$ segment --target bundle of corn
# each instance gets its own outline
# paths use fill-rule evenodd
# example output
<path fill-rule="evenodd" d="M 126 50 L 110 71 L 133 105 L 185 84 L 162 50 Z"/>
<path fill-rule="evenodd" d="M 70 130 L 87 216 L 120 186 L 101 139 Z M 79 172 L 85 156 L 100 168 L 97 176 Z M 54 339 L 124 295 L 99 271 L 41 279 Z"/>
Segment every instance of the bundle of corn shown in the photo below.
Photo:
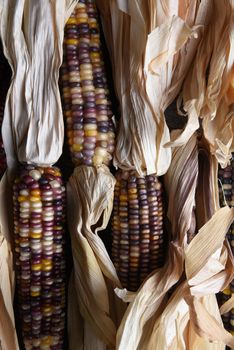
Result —
<path fill-rule="evenodd" d="M 64 113 L 66 121 L 68 141 L 73 161 L 76 166 L 81 164 L 98 166 L 102 164 L 108 164 L 114 149 L 114 134 L 112 118 L 113 114 L 112 111 L 103 58 L 100 37 L 100 31 L 98 21 L 98 14 L 94 0 L 82 0 L 78 4 L 68 21 L 65 28 L 64 53 L 64 59 L 61 71 L 62 77 L 62 94 Z"/>
<path fill-rule="evenodd" d="M 125 1 L 113 1 L 111 4 L 101 0 L 97 0 L 109 49 L 113 67 L 115 86 L 122 113 L 117 141 L 114 163 L 128 174 L 129 178 L 117 179 L 113 218 L 113 259 L 123 285 L 132 290 L 136 290 L 149 273 L 163 263 L 163 248 L 162 212 L 156 210 L 153 215 L 155 224 L 150 227 L 151 214 L 148 205 L 156 198 L 151 198 L 148 180 L 152 177 L 158 182 L 156 176 L 165 174 L 170 164 L 171 158 L 171 147 L 164 147 L 166 143 L 170 141 L 170 136 L 164 115 L 164 111 L 177 95 L 194 53 L 198 40 L 194 42 L 193 37 L 201 34 L 196 24 L 202 24 L 206 19 L 205 14 L 201 20 L 200 16 L 204 9 L 204 4 L 199 7 L 200 2 L 181 3 L 178 7 L 169 4 L 166 12 L 161 3 L 153 1 L 136 3 Z M 133 204 L 132 212 L 139 210 L 136 206 L 144 207 L 142 219 L 142 230 L 136 226 L 141 224 L 141 219 L 127 212 Z M 131 237 L 131 230 L 139 231 L 136 242 L 142 249 L 142 254 L 139 253 L 139 247 L 135 247 Z M 139 174 L 138 180 L 131 184 L 131 172 Z M 150 255 L 154 256 L 161 255 L 160 259 L 150 263 Z M 155 243 L 149 242 L 150 235 L 155 237 Z M 128 198 L 128 191 L 132 192 L 133 201 Z M 145 226 L 146 237 L 139 232 L 143 231 Z M 135 258 L 127 257 L 128 252 Z"/>
<path fill-rule="evenodd" d="M 20 169 L 19 177 L 16 178 L 14 186 L 14 229 L 15 251 L 16 277 L 17 289 L 21 321 L 21 328 L 26 349 L 51 349 L 58 350 L 63 348 L 65 312 L 65 266 L 64 247 L 65 195 L 65 188 L 63 185 L 60 172 L 57 168 L 49 168 L 36 167 L 32 165 L 26 165 Z"/>
<path fill-rule="evenodd" d="M 152 270 L 162 266 L 164 257 L 163 250 L 164 246 L 163 227 L 162 190 L 162 185 L 154 174 L 144 177 L 139 177 L 134 174 L 120 171 L 116 177 L 117 182 L 115 186 L 113 216 L 112 221 L 113 242 L 112 247 L 112 258 L 122 285 L 130 290 L 135 291 Z"/>
<path fill-rule="evenodd" d="M 123 313 L 122 302 L 118 300 L 114 292 L 114 288 L 121 285 L 112 262 L 102 241 L 97 232 L 106 227 L 112 208 L 113 193 L 115 180 L 106 166 L 110 162 L 114 148 L 114 127 L 112 119 L 113 114 L 111 107 L 107 78 L 105 71 L 96 4 L 94 0 L 80 0 L 65 27 L 64 58 L 61 70 L 61 84 L 63 107 L 67 131 L 67 137 L 73 163 L 76 167 L 68 182 L 68 219 L 72 245 L 74 268 L 69 287 L 69 299 L 68 324 L 70 349 L 87 347 L 97 349 L 115 346 L 115 335 L 119 320 Z"/>
<path fill-rule="evenodd" d="M 230 165 L 223 169 L 219 168 L 219 179 L 221 180 L 224 198 L 226 202 L 229 206 L 234 206 L 233 195 L 233 190 L 232 186 L 234 177 L 234 161 L 232 161 Z M 230 312 L 223 315 L 223 320 L 225 328 L 229 331 L 234 335 L 234 323 L 233 318 L 234 311 L 233 308 Z M 234 292 L 234 281 L 219 295 L 219 299 L 221 303 L 222 304 L 229 300 Z M 232 250 L 232 254 L 234 251 L 234 242 L 232 238 L 234 233 L 234 225 L 233 223 L 227 234 L 227 237 L 230 243 L 231 248 Z"/>
<path fill-rule="evenodd" d="M 168 0 L 166 10 L 163 2 L 151 1 L 113 1 L 97 0 L 112 61 L 115 86 L 122 112 L 114 159 L 115 165 L 125 171 L 135 171 L 141 176 L 154 174 L 158 176 L 166 173 L 171 163 L 171 145 L 183 145 L 181 157 L 176 157 L 181 153 L 179 149 L 175 151 L 175 159 L 170 173 L 171 185 L 168 191 L 174 192 L 170 197 L 171 205 L 175 210 L 171 214 L 174 238 L 169 250 L 169 258 L 164 268 L 157 270 L 146 279 L 133 298 L 131 293 L 118 290 L 118 295 L 126 301 L 131 301 L 117 334 L 117 348 L 186 348 L 201 342 L 198 335 L 205 335 L 204 345 L 209 349 L 209 339 L 219 341 L 218 348 L 224 348 L 222 343 L 233 344 L 230 334 L 222 333 L 221 319 L 213 291 L 222 287 L 231 275 L 230 262 L 227 252 L 222 246 L 224 236 L 233 216 L 233 212 L 227 208 L 218 211 L 217 202 L 210 212 L 209 201 L 205 213 L 211 212 L 213 216 L 201 219 L 208 224 L 203 226 L 187 250 L 189 232 L 192 238 L 196 232 L 194 211 L 196 200 L 196 173 L 191 178 L 184 165 L 187 161 L 187 153 L 191 152 L 191 164 L 195 164 L 195 171 L 198 171 L 198 158 L 196 152 L 197 136 L 190 138 L 199 126 L 199 122 L 194 114 L 189 115 L 188 129 L 170 136 L 163 112 L 180 91 L 184 79 L 194 56 L 197 47 L 206 35 L 212 12 L 212 1 L 181 1 L 177 3 Z M 116 215 L 117 209 L 126 206 L 127 185 L 117 180 L 116 198 L 113 227 L 115 231 L 114 241 L 127 246 L 120 252 L 123 259 L 116 262 L 123 265 L 122 271 L 126 274 L 128 242 L 125 235 L 121 233 L 121 229 L 130 231 L 130 225 L 123 220 L 128 210 L 124 209 L 120 215 Z M 196 304 L 202 321 L 207 317 L 213 326 L 216 325 L 217 333 L 207 328 L 203 322 L 196 322 Z M 181 282 L 167 305 L 164 297 L 171 286 L 178 282 L 181 277 Z M 185 337 L 179 326 L 184 330 L 197 329 L 191 344 Z M 217 276 L 220 271 L 219 257 L 228 271 L 222 275 L 222 284 Z M 180 180 L 184 181 L 183 193 L 175 188 L 174 182 L 180 184 Z M 214 188 L 212 200 L 216 201 L 215 175 L 210 183 Z M 208 240 L 206 236 L 212 227 L 216 240 Z M 215 280 L 211 288 L 205 285 L 210 276 Z M 181 203 L 182 213 L 175 208 L 175 203 Z M 211 271 L 212 257 L 218 268 Z M 123 206 L 118 200 L 122 191 Z M 211 315 L 206 316 L 206 305 Z M 200 302 L 199 295 L 204 296 L 204 301 Z M 187 198 L 184 189 L 191 195 Z M 218 221 L 224 217 L 223 225 Z M 202 196 L 202 202 L 208 199 Z M 208 251 L 202 251 L 205 245 Z M 186 267 L 183 274 L 184 263 Z"/>
<path fill-rule="evenodd" d="M 22 165 L 19 175 L 13 186 L 14 198 L 14 228 L 13 223 L 12 203 L 5 202 L 5 217 L 1 217 L 1 226 L 9 227 L 9 235 L 7 239 L 15 241 L 15 264 L 18 299 L 17 307 L 21 317 L 20 329 L 25 348 L 38 350 L 43 349 L 59 350 L 63 348 L 65 320 L 65 298 L 64 231 L 65 189 L 62 183 L 60 171 L 51 165 L 57 162 L 62 152 L 63 144 L 63 118 L 58 85 L 59 68 L 62 61 L 62 50 L 64 27 L 66 21 L 72 12 L 77 1 L 73 0 L 54 2 L 21 1 L 13 3 L 7 0 L 1 8 L 0 18 L 1 22 L 1 36 L 5 53 L 12 69 L 13 75 L 5 106 L 3 125 L 3 140 L 7 159 L 8 171 L 2 181 L 1 196 L 8 188 L 8 196 L 14 177 L 14 171 L 19 162 L 27 165 Z M 7 346 L 4 350 L 17 348 Z M 1 319 L 2 324 L 6 320 Z"/>

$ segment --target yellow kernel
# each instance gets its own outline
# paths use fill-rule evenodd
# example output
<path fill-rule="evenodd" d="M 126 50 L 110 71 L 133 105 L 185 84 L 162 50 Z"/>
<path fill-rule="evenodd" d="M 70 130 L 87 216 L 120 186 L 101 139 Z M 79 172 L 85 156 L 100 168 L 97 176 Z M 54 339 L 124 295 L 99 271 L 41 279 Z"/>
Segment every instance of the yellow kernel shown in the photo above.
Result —
<path fill-rule="evenodd" d="M 84 71 L 89 72 L 93 73 L 92 72 L 92 68 L 93 70 L 92 64 L 88 63 L 82 63 L 80 66 L 81 72 L 86 72 Z"/>
<path fill-rule="evenodd" d="M 107 105 L 107 100 L 105 99 L 97 99 L 96 102 L 96 104 L 102 104 L 103 106 L 103 104 Z"/>
<path fill-rule="evenodd" d="M 40 197 L 31 196 L 30 199 L 31 202 L 39 202 L 40 201 Z"/>
<path fill-rule="evenodd" d="M 79 41 L 76 39 L 66 39 L 65 42 L 66 44 L 71 45 L 78 45 Z"/>
<path fill-rule="evenodd" d="M 130 188 L 129 190 L 128 188 L 128 193 L 132 194 L 137 193 L 137 189 L 135 188 Z"/>
<path fill-rule="evenodd" d="M 100 53 L 96 52 L 91 52 L 91 57 L 94 58 L 100 58 Z"/>
<path fill-rule="evenodd" d="M 32 297 L 35 297 L 40 296 L 40 292 L 39 291 L 35 292 L 30 291 L 32 292 L 30 293 Z"/>
<path fill-rule="evenodd" d="M 83 149 L 83 145 L 79 144 L 73 144 L 72 149 L 73 147 L 73 151 L 78 152 L 82 150 Z"/>
<path fill-rule="evenodd" d="M 93 85 L 89 85 L 91 86 L 83 86 L 82 89 L 83 92 L 94 92 L 95 90 Z"/>
<path fill-rule="evenodd" d="M 132 199 L 133 200 L 138 198 L 137 194 L 129 194 L 128 197 L 130 201 Z"/>
<path fill-rule="evenodd" d="M 30 237 L 34 239 L 39 239 L 43 236 L 39 233 L 30 233 Z"/>
<path fill-rule="evenodd" d="M 90 28 L 98 28 L 96 21 L 92 23 L 91 23 L 89 19 L 89 24 Z"/>
<path fill-rule="evenodd" d="M 43 310 L 43 312 L 47 313 L 52 312 L 52 307 L 44 307 Z"/>
<path fill-rule="evenodd" d="M 41 264 L 35 264 L 37 265 L 32 265 L 31 268 L 33 271 L 37 271 L 41 270 Z"/>
<path fill-rule="evenodd" d="M 43 271 L 50 271 L 52 268 L 52 264 L 50 265 L 43 265 L 42 268 Z"/>
<path fill-rule="evenodd" d="M 225 289 L 224 288 L 223 293 L 227 295 L 231 295 L 231 290 L 229 289 Z"/>
<path fill-rule="evenodd" d="M 128 196 L 126 195 L 120 195 L 119 200 L 120 198 L 120 201 L 126 202 L 128 198 Z"/>
<path fill-rule="evenodd" d="M 96 43 L 96 45 L 97 43 L 99 47 L 100 43 L 100 39 L 92 39 L 92 44 Z"/>
<path fill-rule="evenodd" d="M 42 262 L 43 265 L 45 266 L 52 265 L 52 261 L 47 259 L 43 259 Z"/>
<path fill-rule="evenodd" d="M 94 136 L 98 135 L 97 134 L 97 130 L 85 130 L 85 136 L 89 137 Z"/>
<path fill-rule="evenodd" d="M 87 18 L 83 18 L 79 17 L 81 18 L 77 18 L 77 24 L 86 23 L 87 23 Z"/>
<path fill-rule="evenodd" d="M 31 193 L 31 195 L 36 197 L 40 196 L 40 191 L 38 190 L 32 190 Z"/>
<path fill-rule="evenodd" d="M 84 127 L 85 132 L 87 130 L 96 130 L 97 129 L 97 125 L 93 124 L 85 124 Z"/>
<path fill-rule="evenodd" d="M 18 198 L 18 202 L 23 202 L 27 200 L 28 199 L 24 196 L 19 196 Z"/>
<path fill-rule="evenodd" d="M 76 24 L 77 23 L 76 18 L 70 17 L 67 22 L 66 24 Z"/>
<path fill-rule="evenodd" d="M 48 337 L 43 337 L 41 341 L 41 342 L 43 346 L 47 345 L 50 346 L 52 342 L 52 337 L 50 336 L 46 336 Z"/>

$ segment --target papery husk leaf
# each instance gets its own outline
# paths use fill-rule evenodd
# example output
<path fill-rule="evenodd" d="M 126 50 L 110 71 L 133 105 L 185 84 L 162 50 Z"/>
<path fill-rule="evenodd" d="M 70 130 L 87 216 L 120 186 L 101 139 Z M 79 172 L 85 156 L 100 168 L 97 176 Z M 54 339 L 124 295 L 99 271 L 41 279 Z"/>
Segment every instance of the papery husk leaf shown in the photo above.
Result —
<path fill-rule="evenodd" d="M 144 1 L 115 1 L 109 2 L 109 9 L 106 1 L 98 0 L 97 3 L 101 13 L 104 31 L 111 56 L 115 83 L 115 88 L 120 104 L 122 117 L 120 122 L 115 155 L 114 164 L 125 170 L 136 170 L 138 174 L 153 174 L 162 175 L 167 171 L 171 161 L 171 149 L 163 147 L 170 142 L 170 134 L 165 120 L 164 111 L 177 95 L 201 37 L 203 24 L 207 22 L 207 6 L 199 1 L 170 1 L 166 2 Z M 194 34 L 199 40 L 193 40 Z"/>
<path fill-rule="evenodd" d="M 11 186 L 6 172 L 0 182 L 0 345 L 2 346 L 2 350 L 18 350 L 19 348 L 16 332 L 13 305 L 15 282 L 13 263 L 13 259 L 11 247 L 12 239 L 10 232 L 11 232 L 11 224 L 9 227 L 9 223 L 13 224 L 12 215 L 11 197 L 9 198 L 11 191 Z"/>
<path fill-rule="evenodd" d="M 199 283 L 193 277 L 198 274 L 201 278 L 201 270 L 205 268 L 206 264 L 209 266 L 210 264 L 211 271 L 207 271 L 208 275 L 215 273 L 215 269 L 214 260 L 213 260 L 213 264 L 208 261 L 214 259 L 216 259 L 211 257 L 217 250 L 221 248 L 225 238 L 226 233 L 232 222 L 234 218 L 234 208 L 224 207 L 217 211 L 209 221 L 201 228 L 199 232 L 192 241 L 189 245 L 185 252 L 185 262 L 186 274 L 189 282 L 191 279 L 191 283 Z M 221 266 L 217 266 L 218 270 Z"/>
<path fill-rule="evenodd" d="M 225 235 L 233 219 L 234 212 L 230 208 L 226 207 L 217 211 L 208 222 L 201 229 L 185 250 L 185 268 L 187 280 L 179 285 L 173 295 L 168 302 L 167 306 L 155 322 L 151 338 L 146 348 L 150 350 L 155 343 L 163 349 L 181 348 L 179 344 L 185 344 L 184 349 L 190 348 L 193 349 L 193 344 L 187 345 L 188 340 L 184 333 L 187 325 L 195 330 L 197 335 L 203 339 L 198 338 L 199 344 L 204 343 L 207 348 L 211 349 L 216 348 L 224 349 L 226 344 L 231 345 L 234 338 L 224 330 L 216 300 L 214 293 L 227 283 L 233 274 L 233 260 L 228 268 L 227 264 L 226 266 L 228 254 L 226 254 L 223 264 L 217 264 L 220 258 L 218 253 L 216 260 L 217 269 L 214 268 L 214 258 L 209 257 L 212 252 L 222 245 Z M 226 272 L 220 282 L 218 276 L 220 271 Z M 213 276 L 217 276 L 215 277 L 212 284 L 207 283 Z M 218 344 L 209 344 L 209 340 L 219 342 Z M 183 325 L 177 326 L 181 319 L 183 319 Z M 216 232 L 215 226 L 220 221 L 222 228 L 218 224 Z M 197 342 L 195 333 L 193 337 L 195 343 Z M 216 241 L 217 232 L 221 231 Z M 210 227 L 214 229 L 210 233 Z M 189 318 L 185 315 L 189 313 Z M 185 318 L 188 322 L 186 325 Z M 203 266 L 207 266 L 206 270 Z"/>
<path fill-rule="evenodd" d="M 233 348 L 234 346 L 234 337 L 224 329 L 221 319 L 220 318 L 220 322 L 213 316 L 210 314 L 202 301 L 196 298 L 193 298 L 192 308 L 190 303 L 190 320 L 192 321 L 196 331 L 201 338 L 211 341 L 220 342 L 221 348 L 226 349 L 225 344 Z M 209 308 L 210 309 L 215 304 L 216 300 L 214 298 L 212 303 Z M 210 343 L 210 350 L 217 344 Z M 218 313 L 215 317 L 221 317 Z"/>
<path fill-rule="evenodd" d="M 162 269 L 158 269 L 149 276 L 137 292 L 133 301 L 129 305 L 127 310 L 124 315 L 120 326 L 117 333 L 117 349 L 123 350 L 129 348 L 129 349 L 146 348 L 146 343 L 151 335 L 155 317 L 159 316 L 166 301 L 166 294 L 171 287 L 178 281 L 183 271 L 183 254 L 178 246 L 171 244 L 170 247 L 170 255 L 168 263 L 166 263 Z"/>
<path fill-rule="evenodd" d="M 68 207 L 69 216 L 68 217 L 69 228 L 71 236 L 74 265 L 74 271 L 70 283 L 70 293 L 73 293 L 72 288 L 74 288 L 76 293 L 72 296 L 76 298 L 81 315 L 84 320 L 84 325 L 82 337 L 85 348 L 92 349 L 105 349 L 107 345 L 112 348 L 115 347 L 116 328 L 121 317 L 124 311 L 124 306 L 120 300 L 114 295 L 114 288 L 121 286 L 112 262 L 101 239 L 97 234 L 100 229 L 104 229 L 108 223 L 112 208 L 114 185 L 116 181 L 105 166 L 96 169 L 92 167 L 81 166 L 76 168 L 70 179 L 67 187 Z M 78 324 L 72 324 L 70 319 L 70 326 L 69 333 L 72 338 L 74 333 L 81 332 Z M 72 304 L 68 309 L 72 311 Z"/>
<path fill-rule="evenodd" d="M 0 346 L 2 350 L 8 350 L 10 349 L 14 350 L 18 350 L 19 348 L 16 332 L 14 318 L 13 304 L 14 290 L 14 285 L 13 260 L 11 251 L 9 245 L 4 237 L 0 235 Z"/>
<path fill-rule="evenodd" d="M 56 162 L 62 153 L 64 130 L 63 117 L 58 82 L 59 68 L 62 62 L 62 48 L 64 32 L 64 24 L 71 13 L 78 0 L 47 1 L 27 0 L 18 1 L 6 0 L 0 0 L 0 30 L 4 51 L 12 70 L 12 81 L 7 95 L 2 129 L 4 146 L 7 153 L 7 159 L 8 167 L 13 167 L 16 161 L 34 163 L 40 165 L 50 165 Z"/>
<path fill-rule="evenodd" d="M 215 156 L 222 167 L 226 166 L 230 160 L 233 149 L 233 103 L 234 99 L 233 88 L 233 76 L 234 52 L 233 48 L 234 26 L 233 5 L 232 1 L 228 0 L 221 1 L 215 0 L 210 11 L 212 17 L 217 18 L 217 21 L 211 21 L 198 47 L 196 57 L 191 66 L 190 71 L 185 80 L 182 94 L 183 100 L 183 108 L 188 116 L 188 121 L 186 126 L 178 138 L 173 140 L 168 146 L 177 146 L 186 142 L 193 132 L 199 128 L 199 118 L 201 118 L 204 135 L 209 144 L 210 152 Z"/>

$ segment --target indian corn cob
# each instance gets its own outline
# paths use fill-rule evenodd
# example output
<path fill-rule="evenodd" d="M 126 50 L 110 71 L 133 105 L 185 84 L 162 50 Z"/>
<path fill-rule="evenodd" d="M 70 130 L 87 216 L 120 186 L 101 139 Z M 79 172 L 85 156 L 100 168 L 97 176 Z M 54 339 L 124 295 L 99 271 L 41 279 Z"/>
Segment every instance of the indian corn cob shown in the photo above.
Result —
<path fill-rule="evenodd" d="M 222 184 L 223 192 L 226 202 L 229 206 L 234 206 L 234 185 L 233 187 L 234 181 L 234 160 L 232 160 L 230 165 L 223 169 L 219 169 L 219 179 L 221 180 Z M 234 335 L 234 309 L 233 309 L 228 313 L 223 315 L 223 321 L 225 328 L 229 331 Z M 234 292 L 234 279 L 227 289 L 225 289 L 222 293 L 220 297 L 221 301 L 221 303 L 223 303 L 229 299 Z M 231 226 L 227 235 L 232 251 L 233 255 L 234 253 L 234 222 Z"/>
<path fill-rule="evenodd" d="M 26 165 L 21 167 L 19 174 L 15 181 L 13 189 L 14 219 L 15 260 L 16 268 L 16 279 L 19 305 L 19 309 L 23 339 L 26 350 L 30 349 L 37 350 L 44 349 L 61 350 L 63 346 L 63 341 L 65 314 L 65 268 L 64 245 L 65 197 L 65 190 L 59 169 L 54 167 L 39 167 L 32 165 Z"/>
<path fill-rule="evenodd" d="M 67 133 L 68 141 L 73 161 L 75 165 L 95 165 L 108 164 L 114 149 L 114 134 L 111 105 L 109 95 L 100 39 L 100 32 L 98 22 L 98 15 L 94 0 L 80 0 L 68 21 L 65 28 L 64 51 L 64 60 L 61 71 L 63 108 L 66 121 Z"/>
<path fill-rule="evenodd" d="M 120 171 L 117 175 L 114 197 L 114 202 L 112 222 L 113 237 L 112 252 L 112 258 L 118 274 L 123 286 L 133 291 L 135 291 L 150 272 L 156 268 L 161 266 L 163 262 L 163 216 L 162 193 L 162 186 L 155 175 L 151 175 L 143 177 L 139 177 L 134 174 Z"/>

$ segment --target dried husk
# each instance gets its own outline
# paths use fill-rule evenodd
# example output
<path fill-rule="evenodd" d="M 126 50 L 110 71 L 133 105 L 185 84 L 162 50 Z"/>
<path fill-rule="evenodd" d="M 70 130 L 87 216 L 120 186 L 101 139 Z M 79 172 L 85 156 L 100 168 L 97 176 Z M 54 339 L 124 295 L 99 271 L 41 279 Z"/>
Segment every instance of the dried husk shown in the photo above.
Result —
<path fill-rule="evenodd" d="M 225 167 L 231 157 L 231 153 L 233 150 L 233 101 L 234 96 L 233 91 L 233 66 L 234 62 L 233 47 L 234 24 L 233 9 L 233 2 L 229 0 L 222 1 L 214 0 L 213 5 L 210 11 L 211 16 L 217 20 L 211 21 L 198 47 L 197 53 L 190 70 L 185 80 L 181 96 L 183 100 L 183 108 L 188 116 L 188 121 L 186 127 L 176 139 L 170 145 L 175 146 L 179 146 L 188 140 L 194 131 L 198 129 L 201 122 L 206 140 L 208 141 L 211 154 L 214 154 L 221 166 Z"/>
<path fill-rule="evenodd" d="M 166 177 L 166 189 L 171 189 L 168 192 L 168 202 L 169 204 L 167 217 L 170 221 L 172 235 L 169 247 L 169 254 L 168 259 L 163 268 L 155 271 L 144 283 L 131 301 L 125 314 L 117 334 L 117 349 L 131 348 L 133 349 L 148 348 L 155 323 L 162 313 L 167 302 L 167 293 L 170 288 L 178 282 L 182 275 L 184 267 L 184 248 L 187 243 L 187 231 L 194 230 L 193 217 L 193 207 L 195 204 L 195 199 L 196 185 L 198 173 L 198 165 L 197 158 L 198 154 L 196 140 L 195 136 L 191 138 L 186 146 L 174 150 L 173 160 Z"/>
<path fill-rule="evenodd" d="M 135 295 L 131 295 L 118 291 L 118 295 L 130 303 L 117 333 L 117 348 L 148 349 L 225 349 L 225 344 L 233 346 L 234 338 L 224 330 L 215 294 L 226 287 L 233 277 L 233 258 L 229 248 L 224 242 L 226 233 L 233 220 L 234 210 L 227 207 L 219 209 L 217 198 L 217 160 L 208 154 L 206 146 L 202 147 L 195 134 L 185 146 L 174 149 L 172 163 L 165 177 L 165 183 L 168 195 L 168 217 L 171 223 L 172 240 L 169 247 L 169 256 L 168 261 L 163 268 L 156 271 L 147 279 Z M 196 193 L 197 185 L 201 186 L 202 180 L 207 189 L 203 193 L 203 203 L 209 203 L 201 221 L 205 221 L 193 239 L 189 244 L 188 233 L 194 235 L 197 229 L 194 220 L 194 208 L 196 204 Z M 204 157 L 203 161 L 209 164 L 209 171 L 205 172 L 201 171 L 202 176 L 199 176 L 198 154 L 201 149 L 204 153 L 205 148 L 208 159 Z M 166 293 L 169 288 L 177 283 L 176 287 L 171 297 L 167 300 Z M 211 182 L 210 189 L 206 187 L 208 182 Z"/>
<path fill-rule="evenodd" d="M 1 36 L 5 55 L 12 69 L 12 81 L 7 96 L 4 114 L 3 127 L 3 140 L 7 155 L 7 163 L 10 168 L 15 165 L 15 161 L 34 163 L 40 165 L 51 165 L 57 161 L 62 152 L 64 132 L 63 118 L 58 83 L 59 68 L 62 62 L 62 48 L 65 23 L 78 0 L 65 0 L 61 2 L 35 1 L 25 0 L 16 2 L 12 0 L 0 0 L 0 14 Z"/>
<path fill-rule="evenodd" d="M 218 210 L 217 193 L 217 161 L 207 153 L 207 158 L 203 160 L 207 167 L 206 171 L 199 163 L 199 168 L 201 172 L 201 178 L 204 183 L 203 187 L 199 178 L 198 183 L 198 189 L 204 193 L 198 193 L 203 196 L 203 202 L 207 204 L 207 210 L 203 210 L 203 218 L 200 210 L 197 216 L 205 222 L 193 240 L 185 249 L 185 265 L 186 281 L 177 287 L 173 297 L 169 301 L 167 307 L 160 317 L 154 328 L 151 344 L 156 340 L 158 335 L 168 334 L 168 324 L 172 323 L 170 330 L 171 338 L 171 343 L 168 335 L 163 340 L 168 342 L 165 348 L 199 349 L 197 348 L 216 349 L 225 349 L 225 344 L 233 347 L 234 338 L 229 333 L 224 330 L 215 295 L 218 291 L 224 289 L 225 287 L 233 277 L 233 258 L 228 246 L 223 245 L 226 233 L 233 220 L 233 210 L 226 207 Z M 192 331 L 193 337 L 186 337 L 185 329 L 191 335 Z M 174 327 L 174 339 L 172 336 L 172 326 Z M 211 182 L 209 190 L 208 182 Z M 210 341 L 216 341 L 211 344 Z M 182 319 L 184 328 L 181 323 Z M 174 317 L 174 325 L 172 321 Z"/>
<path fill-rule="evenodd" d="M 0 316 L 0 346 L 1 350 L 18 350 L 19 348 L 18 342 L 16 334 L 15 325 L 13 306 L 14 290 L 14 278 L 13 259 L 11 247 L 11 241 L 10 237 L 6 211 L 7 209 L 7 202 L 9 199 L 9 185 L 6 176 L 4 176 L 0 184 Z"/>
<path fill-rule="evenodd" d="M 170 143 L 170 134 L 164 118 L 164 111 L 177 95 L 203 33 L 203 28 L 209 21 L 208 10 L 211 1 L 201 3 L 197 1 L 170 1 L 166 2 L 148 1 L 112 1 L 108 3 L 102 0 L 98 0 L 97 3 L 101 14 L 103 26 L 112 61 L 115 88 L 120 104 L 122 117 L 120 122 L 115 155 L 115 165 L 126 170 L 134 169 L 140 174 L 144 173 L 161 175 L 165 173 L 170 165 L 171 157 L 170 147 L 165 148 L 164 145 Z"/>
<path fill-rule="evenodd" d="M 69 315 L 69 333 L 71 338 L 70 349 L 74 350 L 77 349 L 77 344 L 72 337 L 79 338 L 78 344 L 84 344 L 80 347 L 91 349 L 100 349 L 115 348 L 115 341 L 116 331 L 126 306 L 118 299 L 114 293 L 114 288 L 121 287 L 121 285 L 112 262 L 101 239 L 98 235 L 98 231 L 102 230 L 107 226 L 112 209 L 113 199 L 113 193 L 115 181 L 108 168 L 104 166 L 97 168 L 85 166 L 80 166 L 75 169 L 73 174 L 70 178 L 67 188 L 68 208 L 68 221 L 72 244 L 74 267 L 74 271 L 70 282 Z M 75 305 L 75 309 L 73 311 L 73 300 L 76 300 Z M 73 321 L 78 317 L 78 323 Z M 79 306 L 79 314 L 75 314 L 78 309 Z M 79 327 L 82 323 L 83 319 L 83 326 Z"/>

